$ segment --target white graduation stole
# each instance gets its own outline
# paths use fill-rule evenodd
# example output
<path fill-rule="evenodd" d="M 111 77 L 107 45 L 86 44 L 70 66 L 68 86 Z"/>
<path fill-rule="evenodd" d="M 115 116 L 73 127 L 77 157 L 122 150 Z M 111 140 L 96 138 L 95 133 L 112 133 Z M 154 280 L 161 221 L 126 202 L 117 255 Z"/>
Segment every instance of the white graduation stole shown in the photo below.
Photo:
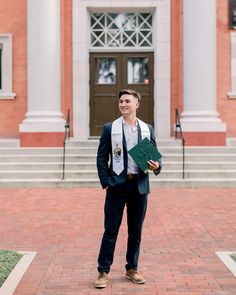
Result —
<path fill-rule="evenodd" d="M 122 130 L 123 117 L 120 117 L 112 123 L 111 136 L 112 147 L 113 167 L 113 171 L 119 176 L 124 169 L 123 144 L 123 128 Z M 141 134 L 142 140 L 147 137 L 150 141 L 150 131 L 148 125 L 139 119 L 137 119 L 141 130 Z"/>

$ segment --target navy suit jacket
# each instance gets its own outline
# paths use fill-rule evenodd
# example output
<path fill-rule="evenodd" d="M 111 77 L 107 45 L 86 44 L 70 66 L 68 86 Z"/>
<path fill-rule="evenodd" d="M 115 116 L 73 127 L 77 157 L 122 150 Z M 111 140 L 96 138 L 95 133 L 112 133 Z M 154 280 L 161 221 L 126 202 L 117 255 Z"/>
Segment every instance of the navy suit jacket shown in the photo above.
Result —
<path fill-rule="evenodd" d="M 112 192 L 117 193 L 123 189 L 127 180 L 127 168 L 128 158 L 126 142 L 123 129 L 123 145 L 124 169 L 119 176 L 113 171 L 112 167 L 113 163 L 111 138 L 111 132 L 112 122 L 104 124 L 103 131 L 101 136 L 97 154 L 97 166 L 98 174 L 102 187 L 104 188 L 108 187 Z M 147 194 L 150 192 L 149 179 L 149 175 L 144 173 L 141 169 L 138 169 L 138 189 L 140 194 Z M 150 140 L 156 147 L 156 143 L 153 128 L 151 125 L 148 125 L 150 132 Z M 141 141 L 141 130 L 138 124 L 138 142 Z M 161 161 L 159 161 L 160 167 L 153 172 L 157 175 L 161 172 Z"/>

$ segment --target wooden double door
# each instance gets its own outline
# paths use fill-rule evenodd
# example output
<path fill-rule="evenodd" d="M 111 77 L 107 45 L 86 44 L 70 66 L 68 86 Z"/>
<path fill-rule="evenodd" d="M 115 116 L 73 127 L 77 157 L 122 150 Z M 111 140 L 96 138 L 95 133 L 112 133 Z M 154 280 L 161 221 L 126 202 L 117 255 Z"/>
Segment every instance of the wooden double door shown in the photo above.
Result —
<path fill-rule="evenodd" d="M 103 124 L 114 120 L 120 116 L 118 105 L 119 100 L 118 97 L 120 89 L 128 88 L 137 91 L 141 94 L 142 98 L 140 107 L 138 111 L 138 117 L 142 120 L 153 125 L 154 121 L 153 108 L 154 103 L 153 94 L 153 74 L 154 62 L 153 53 L 147 52 L 149 53 L 91 53 L 90 56 L 90 136 L 99 136 L 101 133 Z"/>

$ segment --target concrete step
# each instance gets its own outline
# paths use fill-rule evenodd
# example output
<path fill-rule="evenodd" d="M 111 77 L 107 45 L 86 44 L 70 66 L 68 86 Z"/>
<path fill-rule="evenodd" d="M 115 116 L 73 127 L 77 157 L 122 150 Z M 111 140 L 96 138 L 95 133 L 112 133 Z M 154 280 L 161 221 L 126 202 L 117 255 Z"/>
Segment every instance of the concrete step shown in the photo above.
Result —
<path fill-rule="evenodd" d="M 43 162 L 47 161 L 48 162 L 62 161 L 62 154 L 24 154 L 19 155 L 17 154 L 13 154 L 11 155 L 0 155 L 0 162 L 36 162 L 38 161 Z M 191 161 L 198 162 L 236 162 L 236 153 L 228 154 L 229 153 L 223 154 L 224 153 L 218 154 L 202 154 L 200 153 L 196 154 L 186 154 L 185 157 L 186 162 L 193 162 Z M 96 154 L 66 154 L 66 162 L 96 162 Z M 182 161 L 182 154 L 178 153 L 171 154 L 163 154 L 162 160 L 165 161 L 175 162 L 178 161 L 178 162 Z"/>
<path fill-rule="evenodd" d="M 0 187 L 15 187 L 19 188 L 26 187 L 49 187 L 60 188 L 83 187 L 97 187 L 101 188 L 99 181 L 96 179 L 88 178 L 90 179 L 67 179 L 63 180 L 57 179 L 33 179 L 35 180 L 23 179 L 12 180 L 10 179 L 0 179 Z M 207 179 L 184 179 L 186 180 L 178 179 L 170 179 L 172 178 L 164 179 L 160 179 L 156 178 L 156 180 L 151 180 L 151 190 L 155 187 L 161 187 L 165 188 L 174 187 L 188 188 L 201 187 L 223 187 L 227 188 L 236 186 L 236 178 L 228 179 L 221 178 L 213 179 L 215 178 Z"/>
<path fill-rule="evenodd" d="M 0 143 L 0 187 L 6 187 L 10 186 L 21 187 L 41 187 L 62 187 L 85 186 L 100 186 L 97 175 L 96 164 L 96 157 L 98 142 L 97 138 L 85 141 L 71 141 L 67 143 L 65 170 L 65 180 L 61 181 L 62 175 L 62 170 L 63 148 L 19 148 L 13 140 L 12 146 L 8 141 L 9 146 Z M 184 181 L 182 178 L 182 149 L 180 141 L 169 140 L 159 141 L 159 148 L 163 156 L 163 169 L 161 174 L 157 177 L 150 172 L 150 180 L 152 185 L 165 187 L 169 187 L 173 186 L 178 187 L 199 187 L 204 186 L 223 187 L 236 186 L 236 146 L 233 145 L 225 147 L 186 147 L 185 167 L 186 171 Z"/>
<path fill-rule="evenodd" d="M 33 170 L 29 171 L 21 170 L 15 171 L 17 170 L 7 171 L 0 171 L 0 179 L 18 179 L 19 177 L 23 179 L 48 179 L 53 178 L 60 179 L 62 176 L 62 169 L 58 170 Z M 185 173 L 186 178 L 232 178 L 236 177 L 236 170 L 220 170 L 220 174 L 218 170 L 186 170 Z M 97 179 L 97 170 L 88 170 L 80 171 L 65 170 L 65 179 L 87 179 L 91 178 L 93 179 Z M 164 179 L 168 178 L 177 179 L 182 179 L 182 170 L 166 170 L 164 169 L 158 177 L 158 179 Z M 150 178 L 157 178 L 154 174 L 150 173 Z"/>
<path fill-rule="evenodd" d="M 236 137 L 234 138 L 230 137 L 232 138 L 227 138 L 226 141 L 226 145 L 228 146 L 232 146 L 236 147 Z"/>
<path fill-rule="evenodd" d="M 17 138 L 0 138 L 0 148 L 3 147 L 19 147 L 20 145 L 19 139 Z"/>
<path fill-rule="evenodd" d="M 88 147 L 86 146 L 94 147 L 98 147 L 99 142 L 99 138 L 95 139 L 83 140 L 70 139 L 66 141 L 66 147 Z M 177 147 L 182 145 L 181 140 L 176 140 L 173 138 L 169 138 L 171 139 L 162 139 L 158 140 L 158 146 L 162 147 L 169 146 L 175 146 Z"/>
<path fill-rule="evenodd" d="M 63 155 L 63 148 L 28 148 L 10 147 L 0 147 L 0 155 Z M 71 153 L 77 152 L 77 149 L 71 149 L 73 150 L 68 149 L 68 152 Z M 95 154 L 95 148 L 91 148 L 91 152 L 94 152 Z"/>
<path fill-rule="evenodd" d="M 185 147 L 185 153 L 188 154 L 233 154 L 231 153 L 236 154 L 236 147 L 217 147 L 213 146 L 215 147 Z M 182 147 L 168 147 L 164 148 L 159 148 L 160 151 L 163 151 L 163 153 L 182 153 L 183 150 Z"/>
<path fill-rule="evenodd" d="M 0 155 L 63 155 L 63 148 L 30 148 L 8 147 L 0 147 Z M 236 147 L 185 147 L 185 155 L 200 154 L 206 155 L 217 154 L 236 154 Z M 66 155 L 83 155 L 87 154 L 92 155 L 97 155 L 97 147 L 89 146 L 72 147 L 66 147 Z M 173 154 L 182 154 L 182 147 L 176 146 L 164 146 L 159 148 L 160 152 L 164 155 Z"/>
<path fill-rule="evenodd" d="M 198 153 L 200 154 L 187 154 L 185 157 L 185 161 L 188 162 L 230 162 L 235 162 L 236 160 L 236 154 L 202 154 Z M 166 159 L 171 162 L 178 161 L 182 160 L 182 155 L 178 154 L 169 154 L 167 155 L 163 155 L 163 160 Z"/>
<path fill-rule="evenodd" d="M 49 170 L 47 171 L 56 170 L 61 170 L 63 165 L 61 160 L 57 162 L 0 162 L 0 171 L 11 171 L 13 170 L 18 171 L 24 170 L 22 171 L 43 170 Z M 236 162 L 189 162 L 185 163 L 185 170 L 216 170 L 220 173 L 221 170 L 234 170 L 236 166 Z M 72 171 L 96 170 L 96 161 L 90 162 L 65 162 L 65 169 Z M 170 162 L 163 159 L 163 170 L 182 170 L 182 162 Z"/>
<path fill-rule="evenodd" d="M 215 161 L 211 162 L 209 161 L 201 162 L 191 161 L 193 162 L 188 161 L 190 162 L 185 162 L 185 169 L 202 170 L 218 170 L 220 174 L 220 170 L 221 170 L 232 169 L 230 170 L 236 169 L 236 162 L 227 162 L 225 161 L 221 162 Z M 167 169 L 171 170 L 172 169 L 182 169 L 183 165 L 182 161 L 178 162 L 172 162 L 163 160 L 163 169 Z"/>
<path fill-rule="evenodd" d="M 61 148 L 30 148 L 4 147 L 0 147 L 0 155 L 63 155 L 63 149 Z M 66 147 L 65 154 L 66 155 L 83 155 L 87 154 L 92 155 L 96 155 L 97 153 L 97 147 L 85 146 L 81 147 Z M 163 147 L 159 149 L 162 154 L 174 153 L 181 154 L 182 152 L 182 148 L 178 147 Z M 186 149 L 186 153 L 189 153 L 190 151 Z M 230 152 L 230 150 L 225 150 L 225 152 Z M 207 153 L 210 153 L 210 149 L 209 151 L 206 150 Z M 235 151 L 236 153 L 236 148 Z"/>

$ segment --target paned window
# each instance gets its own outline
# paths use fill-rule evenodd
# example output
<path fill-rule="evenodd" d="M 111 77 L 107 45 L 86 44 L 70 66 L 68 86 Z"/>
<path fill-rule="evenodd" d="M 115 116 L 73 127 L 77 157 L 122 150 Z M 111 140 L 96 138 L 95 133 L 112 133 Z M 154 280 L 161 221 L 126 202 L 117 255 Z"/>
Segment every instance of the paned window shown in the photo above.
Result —
<path fill-rule="evenodd" d="M 128 71 L 128 84 L 149 84 L 148 73 L 148 68 L 149 58 L 145 57 L 146 58 L 140 57 L 134 57 L 136 58 L 131 57 L 133 58 L 128 58 L 128 65 L 127 63 Z"/>
<path fill-rule="evenodd" d="M 234 31 L 232 31 L 231 34 L 231 90 L 228 94 L 228 97 L 231 99 L 236 99 L 236 32 Z"/>
<path fill-rule="evenodd" d="M 151 13 L 92 13 L 91 16 L 91 47 L 96 48 L 105 48 L 103 47 L 112 48 L 149 48 L 153 46 L 153 34 L 152 30 L 153 24 L 153 17 Z"/>
<path fill-rule="evenodd" d="M 97 58 L 96 61 L 96 84 L 115 84 L 116 82 L 116 60 L 113 58 Z"/>
<path fill-rule="evenodd" d="M 234 0 L 230 0 L 228 1 L 229 13 L 229 28 L 234 29 L 236 29 L 236 1 Z"/>
<path fill-rule="evenodd" d="M 10 34 L 0 34 L 0 99 L 14 99 L 16 94 L 12 92 L 12 35 Z"/>
<path fill-rule="evenodd" d="M 0 44 L 0 91 L 2 88 L 2 49 Z"/>

